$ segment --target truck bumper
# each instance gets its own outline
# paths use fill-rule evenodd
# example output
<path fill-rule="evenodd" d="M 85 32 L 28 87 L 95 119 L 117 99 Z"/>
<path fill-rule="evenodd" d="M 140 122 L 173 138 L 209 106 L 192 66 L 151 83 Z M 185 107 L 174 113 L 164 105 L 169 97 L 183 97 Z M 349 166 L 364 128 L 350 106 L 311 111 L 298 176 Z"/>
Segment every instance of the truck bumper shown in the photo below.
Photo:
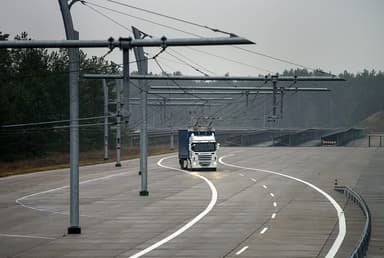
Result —
<path fill-rule="evenodd" d="M 217 167 L 217 162 L 215 161 L 210 162 L 206 162 L 192 161 L 191 168 L 194 170 L 212 169 L 216 169 Z"/>

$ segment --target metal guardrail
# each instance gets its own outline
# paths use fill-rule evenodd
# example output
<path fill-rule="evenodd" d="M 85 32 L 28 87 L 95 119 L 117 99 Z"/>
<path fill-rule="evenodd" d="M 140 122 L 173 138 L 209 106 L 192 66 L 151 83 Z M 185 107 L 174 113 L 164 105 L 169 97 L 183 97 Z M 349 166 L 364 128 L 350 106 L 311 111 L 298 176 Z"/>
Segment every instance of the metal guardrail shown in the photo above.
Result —
<path fill-rule="evenodd" d="M 352 258 L 361 258 L 365 256 L 367 251 L 370 238 L 371 234 L 371 214 L 369 209 L 364 199 L 356 192 L 350 188 L 346 186 L 339 186 L 335 185 L 335 190 L 344 193 L 348 199 L 351 199 L 354 203 L 358 204 L 361 209 L 363 212 L 366 218 L 365 224 L 358 243 L 352 252 L 349 257 Z"/>
<path fill-rule="evenodd" d="M 379 147 L 383 147 L 383 140 L 381 139 L 384 139 L 384 133 L 372 133 L 368 135 L 368 147 L 372 147 L 375 145 L 371 143 L 374 138 L 379 138 Z"/>
<path fill-rule="evenodd" d="M 364 137 L 366 135 L 366 131 L 365 129 L 357 128 L 351 128 L 347 129 L 341 130 L 335 133 L 332 133 L 328 135 L 321 137 L 321 142 L 322 146 L 342 146 L 353 140 Z"/>
<path fill-rule="evenodd" d="M 306 129 L 290 133 L 290 134 L 283 135 L 274 139 L 274 146 L 297 146 L 306 142 L 314 140 L 319 140 L 319 144 L 320 143 L 320 139 L 323 135 L 328 134 L 332 131 L 334 130 L 330 129 L 318 129 L 312 128 L 314 129 Z"/>

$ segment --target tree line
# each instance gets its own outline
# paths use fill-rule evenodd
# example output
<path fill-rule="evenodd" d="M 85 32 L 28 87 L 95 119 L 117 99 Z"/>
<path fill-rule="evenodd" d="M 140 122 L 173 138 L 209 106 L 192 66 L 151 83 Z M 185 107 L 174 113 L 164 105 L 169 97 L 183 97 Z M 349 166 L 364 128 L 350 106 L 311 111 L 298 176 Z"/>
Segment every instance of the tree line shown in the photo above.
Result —
<path fill-rule="evenodd" d="M 68 121 L 69 117 L 68 56 L 66 48 L 52 51 L 41 48 L 31 48 L 29 49 L 0 49 L 0 120 L 1 126 L 0 137 L 1 141 L 0 150 L 1 161 L 10 161 L 22 158 L 39 156 L 54 151 L 69 151 Z M 103 113 L 103 91 L 99 81 L 91 80 L 81 80 L 79 85 L 80 117 L 92 117 Z M 80 50 L 80 70 L 90 73 L 114 73 L 119 69 L 116 65 L 98 57 L 87 57 L 85 53 Z M 86 127 L 80 130 L 82 141 L 82 148 L 91 148 L 103 141 L 95 137 L 103 129 L 95 127 Z M 17 40 L 31 40 L 25 32 L 13 38 Z M 9 35 L 0 32 L 0 40 L 8 40 Z M 37 122 L 48 122 L 50 121 L 62 121 L 54 124 L 33 124 Z M 32 123 L 29 127 L 22 125 Z M 10 128 L 6 125 L 15 125 Z"/>
<path fill-rule="evenodd" d="M 184 128 L 197 122 L 210 123 L 217 129 L 232 128 L 290 127 L 295 128 L 324 127 L 331 128 L 355 126 L 371 114 L 384 109 L 384 75 L 383 71 L 365 70 L 355 74 L 346 71 L 340 75 L 347 82 L 328 82 L 324 83 L 304 82 L 297 83 L 294 87 L 328 87 L 332 91 L 325 93 L 315 93 L 287 92 L 284 97 L 283 118 L 272 124 L 266 120 L 272 109 L 272 99 L 271 95 L 233 96 L 222 96 L 234 98 L 220 106 L 213 105 L 211 101 L 203 106 L 193 107 L 153 106 L 149 107 L 149 126 L 154 129 L 159 128 Z M 66 49 L 49 50 L 40 48 L 33 49 L 0 49 L 0 156 L 2 161 L 10 161 L 45 155 L 51 152 L 69 152 L 69 112 L 68 57 Z M 103 115 L 103 88 L 100 80 L 80 80 L 79 88 L 80 108 L 79 118 L 99 117 Z M 97 118 L 80 122 L 80 147 L 82 151 L 93 149 L 103 149 L 103 119 Z M 120 67 L 100 57 L 89 57 L 80 51 L 80 68 L 82 73 L 120 73 Z M 212 86 L 269 86 L 262 82 L 180 81 L 179 86 L 187 85 Z M 280 75 L 319 76 L 319 71 L 309 71 L 305 69 L 285 70 Z M 133 129 L 137 129 L 141 118 L 138 106 L 131 106 L 131 121 L 133 121 Z M 29 40 L 28 33 L 22 33 L 14 38 L 18 40 Z M 139 97 L 139 89 L 131 87 L 131 97 Z M 9 35 L 0 32 L 0 40 L 8 40 Z M 114 87 L 109 87 L 110 99 L 114 98 Z M 169 85 L 176 85 L 171 81 L 164 81 Z M 282 83 L 277 86 L 290 86 Z M 222 97 L 213 95 L 203 97 Z M 55 123 L 38 123 L 51 121 Z M 132 86 L 139 84 L 133 81 Z M 174 94 L 164 97 L 175 97 Z M 174 74 L 181 75 L 181 71 Z M 178 97 L 186 97 L 185 94 Z M 193 98 L 197 96 L 187 95 Z"/>

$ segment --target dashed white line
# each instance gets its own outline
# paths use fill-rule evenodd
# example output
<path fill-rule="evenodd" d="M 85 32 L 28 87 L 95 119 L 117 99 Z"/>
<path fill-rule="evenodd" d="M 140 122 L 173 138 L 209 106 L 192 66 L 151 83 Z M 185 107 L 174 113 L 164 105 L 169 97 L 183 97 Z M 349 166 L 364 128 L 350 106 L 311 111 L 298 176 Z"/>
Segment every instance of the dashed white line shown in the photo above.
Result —
<path fill-rule="evenodd" d="M 267 189 L 268 187 L 266 185 L 262 185 L 264 189 Z"/>
<path fill-rule="evenodd" d="M 275 201 L 273 204 L 274 207 L 277 207 L 277 203 Z"/>
<path fill-rule="evenodd" d="M 267 227 L 263 228 L 263 229 L 260 233 L 260 234 L 264 234 L 268 229 L 268 227 Z"/>
<path fill-rule="evenodd" d="M 243 177 L 244 177 L 244 174 L 240 173 L 238 174 Z"/>
<path fill-rule="evenodd" d="M 276 213 L 273 213 L 271 217 L 273 219 L 277 218 L 276 217 Z"/>
<path fill-rule="evenodd" d="M 254 182 L 258 181 L 256 179 L 252 178 L 250 179 Z"/>
<path fill-rule="evenodd" d="M 270 196 L 272 197 L 276 196 L 272 193 L 270 193 Z"/>
<path fill-rule="evenodd" d="M 334 207 L 337 213 L 339 230 L 338 234 L 327 254 L 326 257 L 334 257 L 340 248 L 342 244 L 346 234 L 346 222 L 344 212 L 338 203 L 327 193 L 323 190 L 313 184 L 301 179 L 291 176 L 277 172 L 269 170 L 252 168 L 235 165 L 223 162 L 223 157 L 233 156 L 233 154 L 227 155 L 220 158 L 219 161 L 220 163 L 228 166 L 237 168 L 241 169 L 245 169 L 262 172 L 276 175 L 290 179 L 304 184 L 310 187 L 318 192 L 324 196 Z"/>
<path fill-rule="evenodd" d="M 248 246 L 245 246 L 237 252 L 236 255 L 240 255 L 241 254 L 249 248 Z"/>

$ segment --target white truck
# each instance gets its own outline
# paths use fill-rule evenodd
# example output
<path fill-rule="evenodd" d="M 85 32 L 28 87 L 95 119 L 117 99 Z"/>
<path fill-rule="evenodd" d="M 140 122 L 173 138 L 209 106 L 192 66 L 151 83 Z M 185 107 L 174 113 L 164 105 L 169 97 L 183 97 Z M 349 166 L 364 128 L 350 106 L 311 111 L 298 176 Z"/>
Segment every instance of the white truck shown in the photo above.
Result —
<path fill-rule="evenodd" d="M 215 138 L 215 130 L 199 130 L 189 129 L 187 130 L 179 130 L 179 161 L 181 169 L 198 170 L 203 170 L 203 169 L 216 171 L 217 167 L 217 151 L 218 145 Z"/>

